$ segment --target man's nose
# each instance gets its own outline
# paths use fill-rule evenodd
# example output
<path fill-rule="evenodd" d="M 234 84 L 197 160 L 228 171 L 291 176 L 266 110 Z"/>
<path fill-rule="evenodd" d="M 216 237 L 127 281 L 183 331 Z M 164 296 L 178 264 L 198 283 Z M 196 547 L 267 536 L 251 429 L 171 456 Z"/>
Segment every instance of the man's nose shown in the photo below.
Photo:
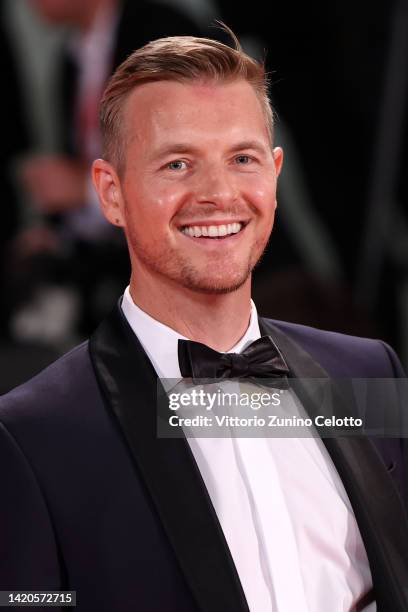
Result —
<path fill-rule="evenodd" d="M 197 179 L 195 190 L 197 202 L 201 203 L 212 204 L 216 206 L 229 206 L 238 199 L 238 191 L 236 183 L 227 169 L 216 168 L 212 167 L 204 170 Z"/>

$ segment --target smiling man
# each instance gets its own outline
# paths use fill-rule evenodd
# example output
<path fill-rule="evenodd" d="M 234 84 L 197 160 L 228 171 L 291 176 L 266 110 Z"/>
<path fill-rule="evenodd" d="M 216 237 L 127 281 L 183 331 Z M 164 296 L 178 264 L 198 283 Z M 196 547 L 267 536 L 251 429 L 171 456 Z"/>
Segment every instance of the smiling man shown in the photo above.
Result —
<path fill-rule="evenodd" d="M 266 247 L 275 220 L 277 179 L 282 165 L 282 150 L 273 146 L 273 119 L 263 67 L 240 50 L 208 39 L 177 37 L 154 41 L 132 54 L 117 70 L 105 90 L 101 111 L 105 158 L 94 161 L 93 178 L 106 219 L 125 230 L 132 268 L 130 283 L 114 312 L 86 342 L 0 401 L 0 463 L 2 474 L 0 589 L 5 590 L 76 590 L 79 610 L 247 612 L 401 611 L 408 609 L 407 521 L 402 502 L 404 491 L 403 451 L 400 441 L 353 438 L 216 438 L 162 439 L 157 436 L 157 378 L 203 377 L 232 378 L 260 375 L 306 378 L 388 378 L 404 376 L 395 354 L 383 342 L 349 337 L 258 317 L 251 295 L 251 273 Z M 319 413 L 319 407 L 304 395 L 303 407 L 309 415 Z"/>
<path fill-rule="evenodd" d="M 121 197 L 121 222 L 127 230 L 135 279 L 145 273 L 144 282 L 154 278 L 148 290 L 157 292 L 167 278 L 175 282 L 177 300 L 184 299 L 182 288 L 199 292 L 223 294 L 240 289 L 244 284 L 248 295 L 251 272 L 266 245 L 272 228 L 275 209 L 276 177 L 281 165 L 282 153 L 279 148 L 272 150 L 267 126 L 261 105 L 252 86 L 244 79 L 223 83 L 206 82 L 203 75 L 203 82 L 155 82 L 136 89 L 127 100 L 123 120 L 129 132 L 128 159 Z M 113 180 L 120 190 L 120 184 L 104 164 L 96 162 L 94 166 L 97 185 L 108 215 L 112 206 L 114 215 L 117 203 L 104 195 Z M 130 125 L 137 115 L 137 124 Z"/>
<path fill-rule="evenodd" d="M 272 117 L 254 61 L 250 65 L 258 79 L 258 93 L 250 82 L 238 74 L 227 77 L 222 81 L 211 79 L 212 66 L 202 66 L 203 73 L 196 79 L 181 74 L 178 80 L 153 80 L 149 72 L 140 79 L 143 83 L 124 96 L 123 108 L 117 118 L 118 128 L 125 134 L 126 162 L 116 163 L 116 154 L 109 131 L 106 144 L 107 156 L 111 161 L 97 160 L 94 164 L 95 182 L 105 214 L 111 222 L 124 227 L 128 242 L 132 268 L 130 291 L 133 300 L 143 311 L 181 333 L 223 351 L 229 351 L 247 330 L 250 313 L 251 272 L 266 246 L 272 229 L 276 204 L 276 183 L 282 161 L 282 150 L 271 146 Z M 125 64 L 106 92 L 101 115 L 108 118 L 116 111 L 126 69 Z M 178 44 L 187 53 L 192 41 L 184 40 Z M 162 45 L 163 63 L 166 63 L 166 46 Z M 140 69 L 143 74 L 143 54 L 140 55 Z M 165 43 L 171 50 L 172 41 Z M 214 51 L 220 46 L 214 43 Z"/>

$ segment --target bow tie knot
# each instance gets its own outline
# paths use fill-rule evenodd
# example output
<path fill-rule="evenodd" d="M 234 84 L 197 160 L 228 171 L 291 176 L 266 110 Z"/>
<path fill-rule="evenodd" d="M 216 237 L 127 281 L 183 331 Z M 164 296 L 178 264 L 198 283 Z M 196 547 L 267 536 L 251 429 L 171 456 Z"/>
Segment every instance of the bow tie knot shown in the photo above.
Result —
<path fill-rule="evenodd" d="M 180 370 L 183 377 L 196 379 L 215 378 L 245 378 L 249 377 L 270 378 L 285 378 L 289 373 L 289 369 L 280 351 L 270 336 L 263 336 L 251 344 L 241 353 L 220 353 L 201 343 L 185 340 L 178 340 L 178 351 Z"/>
<path fill-rule="evenodd" d="M 246 356 L 247 355 L 235 353 L 228 353 L 225 355 L 229 358 L 231 373 L 234 372 L 234 377 L 244 377 L 248 376 L 249 366 L 248 360 Z"/>

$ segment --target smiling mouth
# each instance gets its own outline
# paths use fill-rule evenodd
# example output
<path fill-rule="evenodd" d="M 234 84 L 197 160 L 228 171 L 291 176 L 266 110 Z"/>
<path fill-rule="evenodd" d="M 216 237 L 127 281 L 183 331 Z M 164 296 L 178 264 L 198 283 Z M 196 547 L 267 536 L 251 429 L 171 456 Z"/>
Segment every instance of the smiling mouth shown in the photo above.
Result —
<path fill-rule="evenodd" d="M 192 238 L 201 238 L 224 239 L 237 234 L 248 224 L 244 222 L 234 222 L 230 223 L 217 225 L 189 225 L 181 227 L 180 231 L 184 234 Z"/>

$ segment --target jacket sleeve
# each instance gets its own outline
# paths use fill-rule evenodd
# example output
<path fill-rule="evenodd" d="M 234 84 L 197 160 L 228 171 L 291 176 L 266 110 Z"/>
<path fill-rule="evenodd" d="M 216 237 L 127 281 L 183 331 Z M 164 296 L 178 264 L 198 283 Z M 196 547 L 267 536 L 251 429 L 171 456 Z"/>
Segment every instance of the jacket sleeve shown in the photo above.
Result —
<path fill-rule="evenodd" d="M 35 475 L 21 449 L 4 425 L 0 421 L 0 590 L 61 590 L 61 580 L 57 547 L 47 505 Z"/>

